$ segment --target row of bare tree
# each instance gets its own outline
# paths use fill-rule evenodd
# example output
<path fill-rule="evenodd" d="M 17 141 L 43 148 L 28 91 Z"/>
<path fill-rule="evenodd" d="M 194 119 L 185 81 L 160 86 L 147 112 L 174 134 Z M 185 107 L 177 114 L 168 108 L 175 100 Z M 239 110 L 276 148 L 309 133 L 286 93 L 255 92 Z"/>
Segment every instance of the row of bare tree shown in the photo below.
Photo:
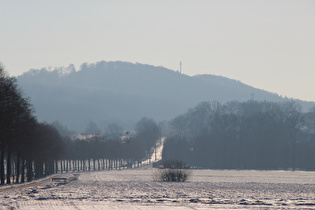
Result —
<path fill-rule="evenodd" d="M 82 170 L 97 170 L 127 167 L 132 167 L 136 164 L 139 165 L 142 161 L 150 158 L 153 152 L 157 140 L 161 134 L 160 128 L 153 119 L 147 118 L 144 117 L 137 122 L 135 128 L 135 136 L 128 133 L 123 135 L 118 138 L 111 139 L 111 138 L 101 135 L 92 135 L 88 138 L 71 140 L 70 138 L 65 138 L 65 154 L 64 159 L 69 162 L 74 161 L 82 162 L 83 165 Z"/>

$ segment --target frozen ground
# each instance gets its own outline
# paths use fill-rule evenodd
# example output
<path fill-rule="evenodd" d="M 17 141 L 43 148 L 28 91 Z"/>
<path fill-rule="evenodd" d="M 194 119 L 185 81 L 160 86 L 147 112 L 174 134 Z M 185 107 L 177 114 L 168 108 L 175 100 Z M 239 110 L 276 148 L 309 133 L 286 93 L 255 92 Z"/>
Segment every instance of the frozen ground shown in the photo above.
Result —
<path fill-rule="evenodd" d="M 157 182 L 152 179 L 157 170 L 149 167 L 138 169 L 131 169 L 80 173 L 78 179 L 64 185 L 54 181 L 41 182 L 36 185 L 4 190 L 0 188 L 0 209 L 110 209 L 207 209 L 211 208 L 224 209 L 247 209 L 260 208 L 264 209 L 268 208 L 275 209 L 283 208 L 288 209 L 295 208 L 299 209 L 304 208 L 312 209 L 315 208 L 315 172 L 302 172 L 298 171 L 294 172 L 284 171 L 246 171 L 224 170 L 192 170 L 191 179 L 183 183 L 175 183 Z M 73 174 L 67 174 L 63 176 L 73 177 Z"/>

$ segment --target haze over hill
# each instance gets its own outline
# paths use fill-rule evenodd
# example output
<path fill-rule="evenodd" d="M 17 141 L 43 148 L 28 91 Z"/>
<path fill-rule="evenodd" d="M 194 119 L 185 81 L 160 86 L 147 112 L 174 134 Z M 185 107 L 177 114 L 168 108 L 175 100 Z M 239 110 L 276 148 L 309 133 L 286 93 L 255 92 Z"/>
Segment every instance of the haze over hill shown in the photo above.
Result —
<path fill-rule="evenodd" d="M 83 130 L 91 120 L 102 126 L 112 122 L 117 122 L 126 126 L 135 122 L 144 116 L 152 118 L 158 121 L 167 120 L 171 119 L 176 116 L 183 113 L 200 102 L 205 101 L 218 101 L 222 103 L 235 100 L 242 101 L 253 99 L 260 101 L 264 100 L 277 102 L 289 100 L 278 95 L 246 85 L 238 81 L 219 76 L 207 75 L 188 76 L 165 68 L 136 63 L 136 64 L 125 62 L 102 62 L 91 64 L 83 63 L 77 71 L 72 64 L 66 68 L 57 68 L 52 70 L 42 69 L 32 69 L 17 78 L 19 84 L 22 88 L 25 94 L 30 97 L 39 120 L 50 122 L 57 120 L 70 128 L 79 132 Z M 315 105 L 313 102 L 304 102 L 300 101 L 304 111 Z"/>

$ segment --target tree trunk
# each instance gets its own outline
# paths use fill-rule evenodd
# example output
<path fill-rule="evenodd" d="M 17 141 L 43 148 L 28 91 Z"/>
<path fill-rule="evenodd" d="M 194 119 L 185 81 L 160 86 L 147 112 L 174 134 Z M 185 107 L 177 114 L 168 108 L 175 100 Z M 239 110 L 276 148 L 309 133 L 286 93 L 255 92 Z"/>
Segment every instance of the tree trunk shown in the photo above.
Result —
<path fill-rule="evenodd" d="M 1 184 L 4 185 L 5 183 L 5 175 L 4 171 L 5 173 L 4 162 L 4 145 L 0 145 L 3 147 L 1 147 L 1 151 L 0 166 L 0 176 Z"/>
<path fill-rule="evenodd" d="M 56 159 L 55 164 L 55 173 L 58 173 L 58 161 Z"/>
<path fill-rule="evenodd" d="M 48 161 L 46 161 L 45 164 L 45 176 L 46 176 L 50 174 L 50 165 Z"/>
<path fill-rule="evenodd" d="M 11 178 L 11 183 L 14 184 L 15 180 L 15 175 L 16 169 L 15 171 L 16 167 L 16 162 L 13 160 L 11 160 L 11 176 L 10 180 Z"/>
<path fill-rule="evenodd" d="M 32 161 L 27 161 L 27 181 L 29 182 L 33 180 L 33 168 Z"/>
<path fill-rule="evenodd" d="M 14 182 L 19 183 L 20 171 L 20 159 L 19 155 L 17 155 L 16 166 L 16 181 Z"/>
<path fill-rule="evenodd" d="M 23 158 L 22 160 L 21 175 L 21 183 L 24 183 L 25 181 L 25 161 Z"/>
<path fill-rule="evenodd" d="M 61 173 L 63 173 L 63 162 L 64 161 L 60 160 L 60 165 Z"/>
<path fill-rule="evenodd" d="M 51 167 L 51 174 L 53 174 L 55 170 L 55 166 L 54 161 L 51 161 L 50 165 Z"/>
<path fill-rule="evenodd" d="M 7 156 L 7 182 L 5 183 L 10 184 L 11 184 L 11 167 L 12 169 L 11 164 L 11 153 L 12 152 L 8 151 Z"/>
<path fill-rule="evenodd" d="M 40 178 L 40 165 L 38 161 L 35 161 L 35 179 Z"/>

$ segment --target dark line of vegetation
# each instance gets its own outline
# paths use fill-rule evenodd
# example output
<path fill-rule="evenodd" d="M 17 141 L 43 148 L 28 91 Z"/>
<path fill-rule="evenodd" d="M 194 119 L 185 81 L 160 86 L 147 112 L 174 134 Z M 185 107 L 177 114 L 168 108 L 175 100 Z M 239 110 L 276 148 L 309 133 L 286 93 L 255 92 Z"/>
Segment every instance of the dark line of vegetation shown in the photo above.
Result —
<path fill-rule="evenodd" d="M 260 169 L 264 170 L 275 169 L 286 169 L 315 170 L 315 109 L 307 113 L 302 113 L 299 104 L 293 101 L 281 103 L 249 101 L 244 103 L 236 102 L 230 102 L 223 105 L 217 102 L 204 102 L 191 109 L 186 113 L 177 117 L 170 122 L 169 136 L 164 145 L 163 154 L 163 160 L 183 160 L 192 166 L 205 168 L 220 169 Z"/>

